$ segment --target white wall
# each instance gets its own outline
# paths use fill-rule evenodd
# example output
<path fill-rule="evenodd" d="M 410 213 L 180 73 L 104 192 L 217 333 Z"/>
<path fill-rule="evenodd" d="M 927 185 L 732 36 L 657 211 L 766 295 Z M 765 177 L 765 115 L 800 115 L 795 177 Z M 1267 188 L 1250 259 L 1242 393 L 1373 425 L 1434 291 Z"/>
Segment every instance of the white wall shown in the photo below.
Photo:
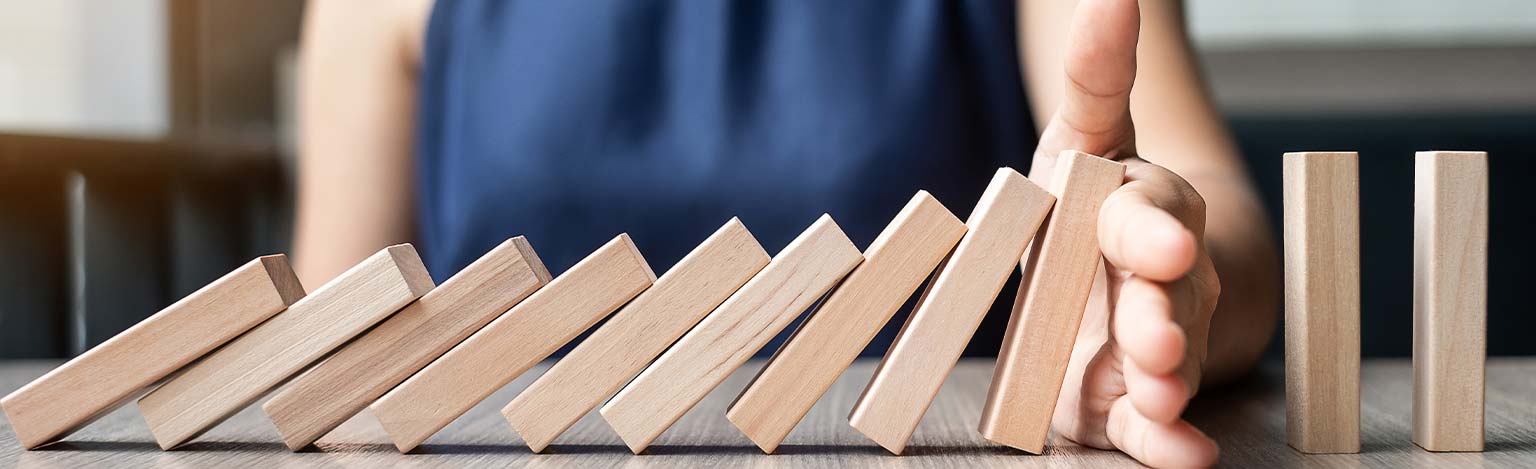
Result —
<path fill-rule="evenodd" d="M 165 2 L 161 0 L 0 0 L 0 132 L 110 135 L 136 138 L 154 138 L 169 129 L 169 107 Z"/>
<path fill-rule="evenodd" d="M 1225 50 L 1297 45 L 1385 46 L 1446 46 L 1536 44 L 1536 0 L 1186 0 L 1191 33 L 1198 45 L 1204 50 Z"/>

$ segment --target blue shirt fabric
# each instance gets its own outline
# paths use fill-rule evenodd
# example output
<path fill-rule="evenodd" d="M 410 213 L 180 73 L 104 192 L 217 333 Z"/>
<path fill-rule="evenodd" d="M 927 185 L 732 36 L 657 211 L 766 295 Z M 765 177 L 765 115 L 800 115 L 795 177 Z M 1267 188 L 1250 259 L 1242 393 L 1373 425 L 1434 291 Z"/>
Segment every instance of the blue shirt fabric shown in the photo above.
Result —
<path fill-rule="evenodd" d="M 729 219 L 738 216 L 770 254 L 776 253 L 823 213 L 829 213 L 862 250 L 918 190 L 928 190 L 963 220 L 998 166 L 1026 164 L 1035 138 L 1020 79 L 1012 0 L 748 0 L 724 1 L 608 0 L 437 0 L 427 29 L 420 86 L 416 142 L 418 244 L 434 278 L 441 282 L 508 237 L 525 235 L 555 275 L 618 234 L 628 232 L 659 275 Z"/>

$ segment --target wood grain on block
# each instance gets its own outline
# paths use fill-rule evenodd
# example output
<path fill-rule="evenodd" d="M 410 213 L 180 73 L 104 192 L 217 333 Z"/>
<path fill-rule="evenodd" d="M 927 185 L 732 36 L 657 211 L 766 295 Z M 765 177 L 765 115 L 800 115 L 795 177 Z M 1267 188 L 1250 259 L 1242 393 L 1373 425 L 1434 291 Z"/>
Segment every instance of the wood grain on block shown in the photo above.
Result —
<path fill-rule="evenodd" d="M 634 299 L 512 400 L 501 412 L 533 451 L 541 452 L 561 434 L 618 390 L 668 347 L 770 262 L 769 255 L 740 221 L 734 217 L 658 279 L 655 284 Z"/>
<path fill-rule="evenodd" d="M 1358 157 L 1354 152 L 1285 153 L 1283 162 L 1284 196 L 1285 339 L 1287 434 L 1289 444 L 1304 453 L 1355 453 L 1359 451 L 1360 405 L 1359 387 L 1360 367 Z"/>
<path fill-rule="evenodd" d="M 1060 157 L 1048 190 L 1057 200 L 1044 227 L 1036 236 L 1023 267 L 1024 276 L 1007 328 L 979 426 L 979 433 L 990 441 L 1038 454 L 1044 449 L 1054 409 L 1094 279 L 1102 258 L 1097 237 L 1097 224 L 1100 207 L 1108 195 L 1122 184 L 1126 166 L 1100 157 L 1074 151 L 1064 151 Z"/>
<path fill-rule="evenodd" d="M 434 286 L 431 278 L 411 245 L 401 244 L 381 250 L 278 314 L 189 366 L 138 401 L 140 410 L 156 440 L 162 448 L 169 449 L 189 441 L 248 405 L 325 355 L 422 295 Z"/>
<path fill-rule="evenodd" d="M 129 401 L 141 391 L 205 354 L 285 309 L 306 295 L 284 255 L 258 257 L 1 399 L 1 404 L 20 445 L 30 449 L 56 440 Z"/>
<path fill-rule="evenodd" d="M 1416 155 L 1414 282 L 1413 407 L 1413 442 L 1430 451 L 1482 451 L 1484 446 L 1488 208 L 1488 160 L 1485 152 L 1421 152 Z"/>
<path fill-rule="evenodd" d="M 1055 200 L 1049 193 L 1010 168 L 1002 168 L 994 176 L 967 221 L 967 232 L 930 282 L 869 383 L 851 411 L 849 421 L 854 428 L 893 453 L 901 454 L 916 427 L 995 299 Z"/>
<path fill-rule="evenodd" d="M 794 240 L 764 268 L 684 336 L 601 408 L 600 412 L 633 452 L 638 454 L 784 328 L 822 296 L 864 259 L 861 253 L 829 216 L 824 215 Z"/>
<path fill-rule="evenodd" d="M 492 321 L 374 402 L 370 408 L 401 453 L 410 451 L 458 417 L 652 285 L 657 278 L 629 237 L 621 234 Z"/>
<path fill-rule="evenodd" d="M 550 274 L 524 237 L 515 237 L 502 243 L 446 281 L 291 382 L 262 406 L 287 446 L 295 451 L 310 445 L 487 323 L 550 281 Z"/>
<path fill-rule="evenodd" d="M 765 452 L 772 453 L 892 316 L 934 270 L 966 232 L 966 226 L 928 192 L 918 192 L 864 253 L 865 260 L 812 312 L 729 407 L 726 417 Z"/>

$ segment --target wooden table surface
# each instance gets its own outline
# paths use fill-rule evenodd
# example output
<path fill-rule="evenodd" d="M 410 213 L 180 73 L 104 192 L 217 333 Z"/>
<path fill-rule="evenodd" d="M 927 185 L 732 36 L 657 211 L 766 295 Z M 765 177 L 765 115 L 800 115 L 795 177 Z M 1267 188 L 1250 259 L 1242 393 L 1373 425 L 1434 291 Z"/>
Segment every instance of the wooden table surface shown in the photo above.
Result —
<path fill-rule="evenodd" d="M 975 430 L 992 370 L 992 360 L 964 359 L 957 367 L 914 436 L 905 456 L 892 456 L 848 427 L 845 416 L 873 371 L 876 361 L 863 359 L 844 375 L 773 455 L 764 455 L 723 418 L 724 408 L 763 362 L 756 360 L 741 369 L 655 443 L 645 455 L 633 456 L 594 411 L 569 431 L 545 454 L 531 454 L 500 415 L 498 410 L 548 365 L 541 365 L 482 403 L 408 456 L 397 453 L 373 417 L 365 412 L 319 441 L 317 450 L 295 453 L 288 452 L 258 406 L 252 406 L 181 450 L 160 452 L 133 405 L 123 407 L 58 444 L 30 452 L 20 449 L 7 423 L 0 430 L 0 467 L 152 466 L 227 467 L 314 465 L 357 467 L 498 465 L 502 466 L 565 465 L 640 466 L 923 466 L 1078 465 L 1100 467 L 1134 466 L 1135 462 L 1118 453 L 1078 447 L 1055 439 L 1045 455 L 1032 456 L 984 442 Z M 1536 358 L 1494 358 L 1487 364 L 1487 447 L 1484 453 L 1428 453 L 1410 443 L 1411 371 L 1408 360 L 1366 360 L 1362 378 L 1362 454 L 1352 455 L 1303 455 L 1285 446 L 1282 374 L 1277 363 L 1266 367 L 1249 381 L 1226 389 L 1210 390 L 1191 407 L 1188 416 L 1223 446 L 1222 465 L 1239 467 L 1320 466 L 1536 467 Z M 0 393 L 8 393 L 57 365 L 54 361 L 0 361 Z"/>

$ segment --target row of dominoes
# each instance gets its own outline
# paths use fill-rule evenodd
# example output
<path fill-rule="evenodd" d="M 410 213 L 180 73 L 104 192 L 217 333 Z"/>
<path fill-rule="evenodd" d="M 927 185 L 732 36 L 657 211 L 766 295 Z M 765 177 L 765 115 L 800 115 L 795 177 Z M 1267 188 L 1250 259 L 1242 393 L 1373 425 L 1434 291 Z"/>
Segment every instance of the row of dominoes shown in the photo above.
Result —
<path fill-rule="evenodd" d="M 1066 151 L 1046 191 L 1010 168 L 999 169 L 965 224 L 927 193 L 919 192 L 863 254 L 826 215 L 771 259 L 739 220 L 732 219 L 658 279 L 627 236 L 620 235 L 557 277 L 552 277 L 523 237 L 510 239 L 435 287 L 411 245 L 392 245 L 307 295 L 281 254 L 256 259 L 0 400 L 20 443 L 30 449 L 57 440 L 153 386 L 137 403 L 156 441 L 166 450 L 184 444 L 280 386 L 263 408 L 291 450 L 306 447 L 366 407 L 372 410 L 400 451 L 408 451 L 604 318 L 609 319 L 510 402 L 502 413 L 532 449 L 539 452 L 595 407 L 633 452 L 640 452 L 804 311 L 819 304 L 732 404 L 725 416 L 763 450 L 771 453 L 925 279 L 932 279 L 849 417 L 852 426 L 895 454 L 900 453 L 1016 264 L 1026 270 L 979 430 L 989 440 L 1032 452 L 1042 451 L 1074 338 L 1100 258 L 1095 230 L 1099 205 L 1123 181 L 1124 165 L 1090 155 Z"/>
<path fill-rule="evenodd" d="M 1360 340 L 1358 156 L 1351 152 L 1288 153 L 1284 157 L 1285 319 L 1287 430 L 1289 444 L 1301 451 L 1312 453 L 1352 453 L 1360 451 Z M 1430 451 L 1481 451 L 1484 443 L 1484 365 L 1486 350 L 1486 280 L 1488 208 L 1488 169 L 1486 152 L 1421 152 L 1416 154 L 1413 311 L 1413 442 Z"/>

